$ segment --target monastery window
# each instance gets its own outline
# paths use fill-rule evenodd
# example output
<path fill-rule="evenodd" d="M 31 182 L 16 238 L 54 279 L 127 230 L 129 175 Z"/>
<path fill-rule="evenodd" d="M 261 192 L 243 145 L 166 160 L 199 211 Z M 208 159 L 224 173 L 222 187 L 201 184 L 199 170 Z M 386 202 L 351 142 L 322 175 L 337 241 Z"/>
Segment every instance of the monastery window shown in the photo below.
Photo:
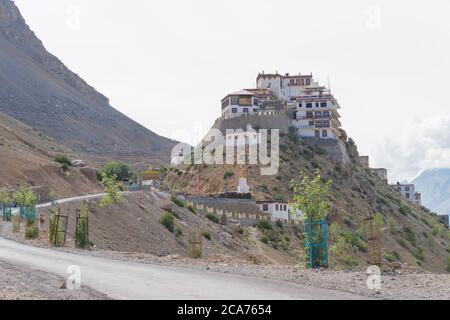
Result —
<path fill-rule="evenodd" d="M 324 119 L 325 118 L 329 118 L 330 116 L 330 115 L 329 111 L 324 111 L 323 114 Z"/>
<path fill-rule="evenodd" d="M 263 204 L 263 211 L 268 211 L 268 204 Z"/>
<path fill-rule="evenodd" d="M 253 105 L 257 106 L 259 104 L 259 100 L 258 99 L 254 99 L 253 101 Z"/>
<path fill-rule="evenodd" d="M 231 98 L 231 105 L 239 105 L 239 98 Z"/>
<path fill-rule="evenodd" d="M 410 198 L 410 194 L 408 193 L 407 192 L 405 196 L 407 196 L 405 197 L 409 199 Z"/>
<path fill-rule="evenodd" d="M 306 108 L 312 108 L 312 103 L 307 103 L 306 106 Z"/>
<path fill-rule="evenodd" d="M 285 205 L 283 205 L 283 210 L 286 211 L 287 211 L 287 206 Z"/>
<path fill-rule="evenodd" d="M 322 112 L 318 111 L 315 112 L 315 117 L 318 118 L 322 118 Z"/>
<path fill-rule="evenodd" d="M 232 108 L 232 113 L 237 113 L 237 108 Z"/>
<path fill-rule="evenodd" d="M 309 118 L 313 118 L 313 112 L 311 111 L 307 111 L 306 113 L 306 117 Z"/>
<path fill-rule="evenodd" d="M 310 79 L 306 79 L 306 85 L 310 85 Z"/>
<path fill-rule="evenodd" d="M 304 86 L 305 82 L 304 84 L 304 79 L 301 79 L 301 85 Z"/>
<path fill-rule="evenodd" d="M 309 126 L 314 126 L 314 121 L 309 121 Z"/>
<path fill-rule="evenodd" d="M 315 130 L 315 136 L 316 138 L 320 138 L 320 131 L 319 130 Z"/>
<path fill-rule="evenodd" d="M 319 108 L 319 104 L 320 103 L 316 102 L 315 107 L 318 108 Z"/>
<path fill-rule="evenodd" d="M 322 108 L 326 108 L 327 107 L 327 103 L 325 102 L 323 102 L 320 104 Z"/>
<path fill-rule="evenodd" d="M 327 121 L 323 121 L 323 127 L 330 127 L 330 121 L 326 120 Z"/>
<path fill-rule="evenodd" d="M 298 106 L 300 108 L 302 108 L 303 104 L 302 106 L 302 103 L 299 103 Z"/>
<path fill-rule="evenodd" d="M 243 113 L 247 113 L 248 115 L 249 111 L 248 108 L 243 108 Z"/>
<path fill-rule="evenodd" d="M 295 84 L 294 79 L 291 79 L 290 81 L 290 85 L 294 85 Z"/>
<path fill-rule="evenodd" d="M 322 132 L 322 136 L 323 138 L 327 138 L 328 136 L 328 131 L 327 130 L 323 130 Z"/>
<path fill-rule="evenodd" d="M 275 204 L 275 211 L 278 211 L 279 209 L 279 205 L 277 204 Z"/>
<path fill-rule="evenodd" d="M 322 121 L 316 121 L 315 125 L 317 128 L 321 128 L 323 126 Z"/>
<path fill-rule="evenodd" d="M 410 187 L 405 187 L 405 191 L 408 192 L 410 191 Z"/>

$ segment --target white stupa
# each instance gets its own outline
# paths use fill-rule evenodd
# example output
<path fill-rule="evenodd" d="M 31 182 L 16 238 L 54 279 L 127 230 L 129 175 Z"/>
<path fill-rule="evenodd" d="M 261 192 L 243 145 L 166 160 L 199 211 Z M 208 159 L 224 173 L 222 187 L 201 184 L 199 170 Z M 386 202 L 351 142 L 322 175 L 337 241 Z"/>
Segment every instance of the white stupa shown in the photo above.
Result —
<path fill-rule="evenodd" d="M 241 176 L 239 180 L 239 184 L 237 190 L 238 193 L 248 193 L 250 192 L 250 188 L 245 177 L 244 173 L 242 172 L 241 171 Z"/>

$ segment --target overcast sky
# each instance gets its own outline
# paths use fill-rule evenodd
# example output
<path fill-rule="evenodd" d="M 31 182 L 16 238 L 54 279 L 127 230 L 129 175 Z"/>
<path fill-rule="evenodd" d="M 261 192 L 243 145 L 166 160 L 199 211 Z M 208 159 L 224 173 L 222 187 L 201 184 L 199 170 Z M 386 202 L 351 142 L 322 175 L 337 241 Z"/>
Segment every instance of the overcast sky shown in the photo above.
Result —
<path fill-rule="evenodd" d="M 447 96 L 450 73 L 450 2 L 446 0 L 420 1 L 328 1 L 200 0 L 160 1 L 138 0 L 15 0 L 26 20 L 48 49 L 95 88 L 110 98 L 112 106 L 157 133 L 168 137 L 193 143 L 209 128 L 220 114 L 220 100 L 229 92 L 254 86 L 257 72 L 312 73 L 323 85 L 330 78 L 332 90 L 341 105 L 343 127 L 356 142 L 362 155 L 370 154 L 372 167 L 387 167 L 391 181 L 411 179 L 426 168 L 450 167 L 450 103 Z"/>

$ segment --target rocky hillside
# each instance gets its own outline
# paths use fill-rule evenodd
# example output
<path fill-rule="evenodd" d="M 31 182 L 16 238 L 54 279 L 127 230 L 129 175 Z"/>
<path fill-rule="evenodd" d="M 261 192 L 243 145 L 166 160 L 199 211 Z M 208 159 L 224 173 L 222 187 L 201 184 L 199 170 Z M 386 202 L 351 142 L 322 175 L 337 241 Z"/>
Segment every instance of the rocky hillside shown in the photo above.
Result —
<path fill-rule="evenodd" d="M 134 159 L 138 156 L 153 160 L 169 160 L 170 152 L 174 142 L 152 132 L 124 115 L 109 105 L 108 99 L 98 92 L 77 75 L 68 69 L 61 61 L 46 50 L 43 44 L 30 29 L 12 0 L 0 0 L 0 111 L 44 133 L 76 151 L 89 154 L 123 158 L 130 157 Z"/>
<path fill-rule="evenodd" d="M 415 184 L 417 191 L 422 193 L 422 199 L 424 206 L 439 214 L 450 214 L 450 169 L 434 169 L 425 171 L 412 182 Z"/>
<path fill-rule="evenodd" d="M 304 140 L 286 137 L 281 138 L 280 148 L 281 168 L 277 176 L 260 176 L 258 166 L 245 166 L 246 175 L 256 200 L 290 200 L 291 194 L 289 186 L 290 181 L 302 171 L 312 174 L 316 169 L 320 169 L 325 179 L 332 179 L 333 183 L 329 197 L 333 203 L 333 211 L 329 222 L 336 222 L 340 227 L 339 235 L 332 241 L 335 250 L 331 252 L 331 257 L 337 267 L 351 267 L 369 263 L 368 236 L 363 227 L 363 219 L 378 212 L 383 216 L 383 253 L 385 266 L 394 266 L 400 262 L 406 262 L 412 265 L 418 265 L 432 271 L 443 272 L 448 268 L 450 236 L 450 231 L 440 223 L 435 215 L 402 199 L 399 194 L 368 169 L 363 168 L 356 160 L 355 147 L 348 146 L 350 154 L 354 154 L 352 162 L 346 165 L 339 165 L 330 160 L 330 156 L 318 146 L 310 145 Z M 222 193 L 225 189 L 224 173 L 229 170 L 235 174 L 228 181 L 229 190 L 236 189 L 242 166 L 220 166 L 194 165 L 169 169 L 165 178 L 167 185 L 173 188 L 174 192 L 184 192 L 192 194 Z M 338 239 L 342 248 L 335 247 Z M 199 182 L 197 187 L 197 177 Z"/>
<path fill-rule="evenodd" d="M 71 168 L 68 171 L 64 172 L 59 164 L 54 161 L 55 156 L 59 154 L 64 154 L 73 156 L 73 152 L 42 133 L 6 115 L 0 113 L 0 187 L 4 187 L 15 188 L 19 185 L 41 186 L 55 190 L 58 196 L 62 197 L 86 194 L 87 193 L 98 192 L 102 190 L 95 177 L 87 168 L 83 169 Z"/>

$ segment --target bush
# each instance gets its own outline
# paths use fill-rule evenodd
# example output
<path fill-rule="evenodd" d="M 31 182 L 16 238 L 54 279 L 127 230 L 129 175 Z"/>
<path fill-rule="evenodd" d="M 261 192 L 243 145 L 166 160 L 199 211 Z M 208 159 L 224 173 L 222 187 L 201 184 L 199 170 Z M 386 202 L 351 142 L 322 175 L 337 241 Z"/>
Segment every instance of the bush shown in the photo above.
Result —
<path fill-rule="evenodd" d="M 211 240 L 211 236 L 209 231 L 204 231 L 202 234 L 205 239 L 210 240 Z"/>
<path fill-rule="evenodd" d="M 134 175 L 129 166 L 121 162 L 115 161 L 110 161 L 103 166 L 102 171 L 105 174 L 109 177 L 115 177 L 118 181 L 122 181 L 130 179 L 132 179 Z"/>
<path fill-rule="evenodd" d="M 196 211 L 193 205 L 189 205 L 188 204 L 187 209 L 194 214 L 196 214 Z"/>
<path fill-rule="evenodd" d="M 413 230 L 412 230 L 408 227 L 406 227 L 402 230 L 404 231 L 406 240 L 410 242 L 413 246 L 416 246 L 417 242 L 416 241 L 416 236 Z"/>
<path fill-rule="evenodd" d="M 269 240 L 268 242 L 268 239 L 266 235 L 263 235 L 260 237 L 260 241 L 266 244 L 268 244 Z"/>
<path fill-rule="evenodd" d="M 282 227 L 283 229 L 283 225 L 282 221 L 278 220 L 276 222 L 276 226 L 281 229 Z"/>
<path fill-rule="evenodd" d="M 225 172 L 225 173 L 223 177 L 224 180 L 228 180 L 226 179 L 230 178 L 234 176 L 234 173 L 230 171 L 229 171 Z"/>
<path fill-rule="evenodd" d="M 272 226 L 270 222 L 266 220 L 260 220 L 256 225 L 259 229 L 264 230 L 272 230 Z"/>
<path fill-rule="evenodd" d="M 173 233 L 174 229 L 174 216 L 170 213 L 166 213 L 161 216 L 160 220 L 159 220 L 162 225 L 166 227 L 166 229 Z"/>
<path fill-rule="evenodd" d="M 180 200 L 180 199 L 173 195 L 171 197 L 171 201 L 178 206 L 184 208 L 185 206 L 185 205 L 184 201 Z"/>
<path fill-rule="evenodd" d="M 178 237 L 182 236 L 183 233 L 181 229 L 180 228 L 176 228 L 175 232 L 175 236 Z"/>
<path fill-rule="evenodd" d="M 399 258 L 395 256 L 393 252 L 386 252 L 384 255 L 385 259 L 389 262 L 393 262 L 397 260 Z"/>
<path fill-rule="evenodd" d="M 215 215 L 210 213 L 209 212 L 206 216 L 207 219 L 214 223 L 219 224 L 219 218 Z"/>
<path fill-rule="evenodd" d="M 56 162 L 62 165 L 64 169 L 64 165 L 67 168 L 72 165 L 71 161 L 67 156 L 63 155 L 59 155 L 55 157 L 55 162 Z"/>
<path fill-rule="evenodd" d="M 409 207 L 402 205 L 399 209 L 399 211 L 401 214 L 407 216 L 405 215 L 411 214 L 411 209 Z"/>
<path fill-rule="evenodd" d="M 25 234 L 25 239 L 29 240 L 31 239 L 35 239 L 39 237 L 39 232 L 38 228 L 37 223 L 34 223 L 26 227 Z"/>
<path fill-rule="evenodd" d="M 446 264 L 446 271 L 450 273 L 450 257 L 447 257 L 445 264 Z"/>

